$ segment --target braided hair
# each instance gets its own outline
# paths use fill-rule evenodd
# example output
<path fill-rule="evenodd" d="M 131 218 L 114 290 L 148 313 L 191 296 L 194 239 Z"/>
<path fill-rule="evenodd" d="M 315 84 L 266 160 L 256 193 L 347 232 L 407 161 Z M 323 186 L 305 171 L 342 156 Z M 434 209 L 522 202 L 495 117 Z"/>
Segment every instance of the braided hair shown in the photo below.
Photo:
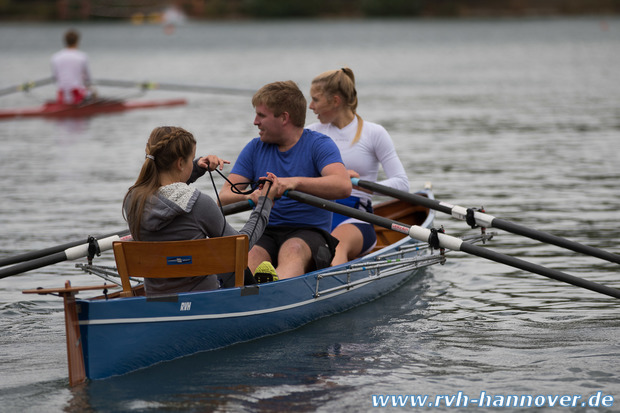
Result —
<path fill-rule="evenodd" d="M 139 235 L 143 213 L 148 199 L 156 193 L 161 186 L 160 172 L 170 170 L 179 158 L 185 159 L 191 155 L 196 144 L 196 140 L 191 133 L 180 127 L 163 126 L 154 128 L 146 145 L 146 156 L 139 175 L 135 183 L 128 189 L 123 202 L 123 215 L 129 225 L 130 231 L 134 240 L 139 240 Z"/>

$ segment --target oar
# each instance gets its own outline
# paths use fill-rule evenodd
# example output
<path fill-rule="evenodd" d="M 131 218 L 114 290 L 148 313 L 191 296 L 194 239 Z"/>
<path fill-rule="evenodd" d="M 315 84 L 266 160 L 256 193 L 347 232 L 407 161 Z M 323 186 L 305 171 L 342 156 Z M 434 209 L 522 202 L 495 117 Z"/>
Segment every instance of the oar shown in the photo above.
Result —
<path fill-rule="evenodd" d="M 54 264 L 68 260 L 73 260 L 88 256 L 90 244 L 89 242 L 83 243 L 69 248 L 62 251 L 58 252 L 28 261 L 4 268 L 0 270 L 0 279 L 25 272 L 35 269 Z M 130 235 L 123 237 L 116 235 L 97 240 L 98 252 L 102 252 L 112 248 L 113 241 L 127 240 L 132 239 Z"/>
<path fill-rule="evenodd" d="M 26 92 L 35 87 L 43 86 L 49 84 L 54 83 L 54 78 L 49 77 L 42 79 L 33 81 L 29 81 L 18 85 L 7 87 L 0 89 L 0 96 L 9 94 L 17 92 Z"/>
<path fill-rule="evenodd" d="M 402 191 L 395 189 L 373 182 L 352 178 L 352 183 L 357 186 L 399 199 L 404 201 L 423 206 L 451 215 L 457 219 L 466 220 L 468 224 L 488 228 L 492 227 L 561 247 L 577 252 L 603 259 L 612 262 L 620 264 L 620 255 L 582 244 L 544 232 L 530 228 L 474 210 L 427 198 L 423 196 Z"/>
<path fill-rule="evenodd" d="M 375 225 L 406 234 L 415 239 L 432 244 L 431 234 L 437 235 L 438 247 L 464 252 L 527 271 L 603 294 L 620 299 L 620 290 L 609 287 L 570 275 L 557 270 L 551 269 L 481 247 L 465 242 L 461 239 L 433 231 L 416 225 L 412 226 L 383 217 L 335 203 L 315 196 L 296 191 L 287 191 L 284 195 L 290 198 L 313 206 L 365 221 Z"/>
<path fill-rule="evenodd" d="M 236 88 L 223 87 L 199 85 L 190 85 L 152 82 L 146 81 L 142 82 L 119 80 L 101 79 L 93 80 L 93 84 L 104 86 L 116 87 L 137 88 L 144 90 L 158 90 L 183 91 L 201 93 L 220 94 L 235 95 L 252 96 L 257 90 Z"/>
<path fill-rule="evenodd" d="M 61 252 L 69 248 L 75 247 L 84 243 L 84 239 L 42 249 L 37 251 L 32 251 L 11 257 L 0 259 L 0 267 L 31 260 Z M 129 230 L 125 230 L 123 231 L 118 231 L 97 237 L 97 239 L 103 239 L 117 235 L 121 238 L 129 235 Z"/>
<path fill-rule="evenodd" d="M 89 255 L 89 251 L 90 243 L 81 240 L 38 251 L 22 254 L 15 257 L 4 259 L 7 261 L 16 259 L 29 255 L 29 261 L 20 263 L 15 265 L 0 269 L 0 279 L 64 261 L 69 260 L 73 260 L 85 257 Z M 112 248 L 112 243 L 115 241 L 132 239 L 128 230 L 115 232 L 97 240 L 100 253 Z M 252 204 L 247 201 L 241 201 L 223 207 L 224 214 L 229 215 L 248 210 L 252 208 Z"/>

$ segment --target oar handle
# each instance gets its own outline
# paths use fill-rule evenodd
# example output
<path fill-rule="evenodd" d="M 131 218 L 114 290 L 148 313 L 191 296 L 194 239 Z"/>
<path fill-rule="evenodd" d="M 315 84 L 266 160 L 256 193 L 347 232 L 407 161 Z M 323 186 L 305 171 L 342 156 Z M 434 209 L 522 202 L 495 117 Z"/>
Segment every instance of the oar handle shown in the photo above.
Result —
<path fill-rule="evenodd" d="M 250 210 L 255 206 L 253 202 L 249 199 L 247 200 L 239 201 L 235 203 L 226 205 L 222 207 L 224 215 L 230 215 Z"/>

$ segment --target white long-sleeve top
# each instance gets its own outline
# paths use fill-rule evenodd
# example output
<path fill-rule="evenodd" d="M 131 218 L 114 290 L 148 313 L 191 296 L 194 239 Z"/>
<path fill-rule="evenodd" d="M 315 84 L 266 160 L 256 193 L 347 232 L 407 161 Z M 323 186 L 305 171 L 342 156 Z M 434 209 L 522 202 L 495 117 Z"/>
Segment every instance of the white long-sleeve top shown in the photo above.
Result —
<path fill-rule="evenodd" d="M 75 89 L 82 89 L 91 82 L 91 79 L 87 55 L 78 49 L 72 48 L 64 48 L 53 55 L 51 59 L 52 72 L 59 90 L 68 91 Z"/>
<path fill-rule="evenodd" d="M 331 124 L 314 123 L 306 127 L 331 137 L 339 149 L 346 168 L 357 172 L 362 180 L 377 182 L 379 166 L 382 166 L 387 178 L 377 183 L 396 189 L 409 192 L 409 183 L 407 175 L 395 149 L 394 145 L 390 136 L 383 126 L 372 122 L 364 121 L 360 139 L 352 145 L 358 126 L 358 120 L 356 116 L 351 123 L 341 129 Z M 364 202 L 371 198 L 370 194 L 353 188 L 352 196 L 357 196 Z"/>

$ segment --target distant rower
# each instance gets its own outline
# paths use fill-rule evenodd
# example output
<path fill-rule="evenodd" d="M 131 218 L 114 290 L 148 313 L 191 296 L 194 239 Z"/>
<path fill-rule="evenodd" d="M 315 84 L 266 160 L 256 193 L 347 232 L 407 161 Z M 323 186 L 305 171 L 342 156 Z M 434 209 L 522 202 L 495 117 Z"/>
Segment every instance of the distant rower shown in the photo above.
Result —
<path fill-rule="evenodd" d="M 57 97 L 58 103 L 75 104 L 82 102 L 88 96 L 89 92 L 88 87 L 91 82 L 90 72 L 86 53 L 78 50 L 79 36 L 78 32 L 74 30 L 68 30 L 64 36 L 66 47 L 53 55 L 51 59 L 52 72 L 58 88 Z"/>

